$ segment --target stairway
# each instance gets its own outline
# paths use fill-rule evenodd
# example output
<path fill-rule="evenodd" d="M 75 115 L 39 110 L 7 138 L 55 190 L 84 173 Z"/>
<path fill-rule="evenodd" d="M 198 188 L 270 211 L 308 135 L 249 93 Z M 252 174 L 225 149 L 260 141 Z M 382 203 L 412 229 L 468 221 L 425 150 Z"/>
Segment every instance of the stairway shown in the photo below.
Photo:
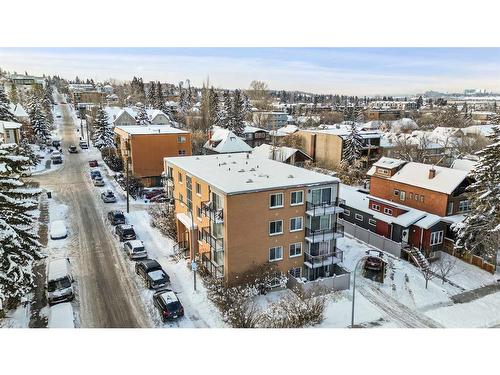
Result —
<path fill-rule="evenodd" d="M 409 249 L 409 253 L 410 257 L 417 266 L 421 269 L 425 271 L 429 269 L 430 266 L 428 261 L 419 249 L 413 247 L 413 248 Z"/>

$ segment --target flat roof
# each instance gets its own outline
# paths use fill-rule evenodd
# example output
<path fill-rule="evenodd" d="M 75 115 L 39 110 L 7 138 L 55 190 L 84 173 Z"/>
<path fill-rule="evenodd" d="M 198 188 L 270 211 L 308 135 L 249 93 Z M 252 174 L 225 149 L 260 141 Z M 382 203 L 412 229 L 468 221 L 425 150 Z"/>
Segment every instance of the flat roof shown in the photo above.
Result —
<path fill-rule="evenodd" d="M 339 182 L 338 178 L 264 158 L 247 153 L 235 153 L 227 154 L 197 156 L 169 157 L 165 158 L 167 163 L 178 167 L 184 170 L 189 174 L 201 179 L 224 193 L 229 195 L 256 191 L 282 189 L 297 186 L 308 186 Z"/>
<path fill-rule="evenodd" d="M 172 127 L 168 125 L 146 125 L 148 126 L 140 125 L 125 125 L 121 126 L 115 126 L 115 129 L 118 129 L 126 133 L 133 135 L 144 135 L 165 134 L 189 134 L 189 132 L 187 131 Z"/>

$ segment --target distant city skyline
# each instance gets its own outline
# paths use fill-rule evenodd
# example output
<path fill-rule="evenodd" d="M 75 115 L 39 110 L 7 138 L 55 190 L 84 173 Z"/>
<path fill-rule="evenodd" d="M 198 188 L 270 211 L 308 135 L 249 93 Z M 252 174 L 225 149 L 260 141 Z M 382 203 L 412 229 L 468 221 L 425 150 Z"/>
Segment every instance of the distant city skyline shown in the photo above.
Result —
<path fill-rule="evenodd" d="M 294 90 L 322 94 L 340 94 L 364 96 L 403 96 L 432 91 L 460 93 L 467 89 L 480 89 L 489 92 L 500 92 L 500 48 L 0 48 L 0 69 L 21 73 L 57 75 L 73 80 L 76 76 L 102 81 L 112 78 L 123 81 L 131 80 L 133 76 L 142 77 L 145 82 L 156 81 L 175 83 L 189 79 L 194 86 L 201 86 L 208 76 L 212 85 L 222 88 L 248 88 L 252 80 L 265 81 L 272 90 Z"/>

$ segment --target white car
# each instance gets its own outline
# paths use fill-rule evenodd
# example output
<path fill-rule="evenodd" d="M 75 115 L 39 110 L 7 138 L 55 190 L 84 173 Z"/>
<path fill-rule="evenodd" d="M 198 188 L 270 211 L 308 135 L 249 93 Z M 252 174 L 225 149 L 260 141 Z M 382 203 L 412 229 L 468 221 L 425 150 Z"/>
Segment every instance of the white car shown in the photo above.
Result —
<path fill-rule="evenodd" d="M 74 315 L 72 306 L 70 302 L 65 302 L 50 307 L 49 309 L 48 324 L 48 328 L 75 328 Z"/>
<path fill-rule="evenodd" d="M 107 190 L 107 191 L 101 193 L 101 199 L 102 199 L 104 203 L 114 203 L 116 202 L 116 198 L 114 194 L 111 190 Z"/>
<path fill-rule="evenodd" d="M 65 222 L 62 220 L 58 220 L 50 223 L 49 231 L 50 233 L 50 238 L 54 240 L 58 239 L 62 239 L 67 237 L 67 230 Z"/>
<path fill-rule="evenodd" d="M 134 260 L 147 258 L 147 253 L 141 240 L 132 240 L 124 243 L 124 249 L 126 252 L 130 259 Z"/>
<path fill-rule="evenodd" d="M 96 176 L 93 180 L 94 186 L 98 186 L 101 187 L 105 186 L 105 183 L 102 177 L 100 176 Z"/>

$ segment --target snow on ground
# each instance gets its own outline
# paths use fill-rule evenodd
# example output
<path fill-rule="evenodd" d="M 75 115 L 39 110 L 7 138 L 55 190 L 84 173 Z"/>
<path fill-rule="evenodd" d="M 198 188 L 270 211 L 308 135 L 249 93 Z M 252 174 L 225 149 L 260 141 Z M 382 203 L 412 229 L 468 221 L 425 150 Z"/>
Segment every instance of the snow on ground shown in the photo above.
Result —
<path fill-rule="evenodd" d="M 455 266 L 447 277 L 452 282 L 467 290 L 478 288 L 487 285 L 495 283 L 497 278 L 495 275 L 463 261 L 444 252 L 440 252 L 443 259 L 450 259 L 456 262 Z"/>
<path fill-rule="evenodd" d="M 21 303 L 17 308 L 6 312 L 6 316 L 4 319 L 0 319 L 0 328 L 28 328 L 30 319 L 30 303 Z M 31 299 L 30 294 L 26 298 Z"/>

